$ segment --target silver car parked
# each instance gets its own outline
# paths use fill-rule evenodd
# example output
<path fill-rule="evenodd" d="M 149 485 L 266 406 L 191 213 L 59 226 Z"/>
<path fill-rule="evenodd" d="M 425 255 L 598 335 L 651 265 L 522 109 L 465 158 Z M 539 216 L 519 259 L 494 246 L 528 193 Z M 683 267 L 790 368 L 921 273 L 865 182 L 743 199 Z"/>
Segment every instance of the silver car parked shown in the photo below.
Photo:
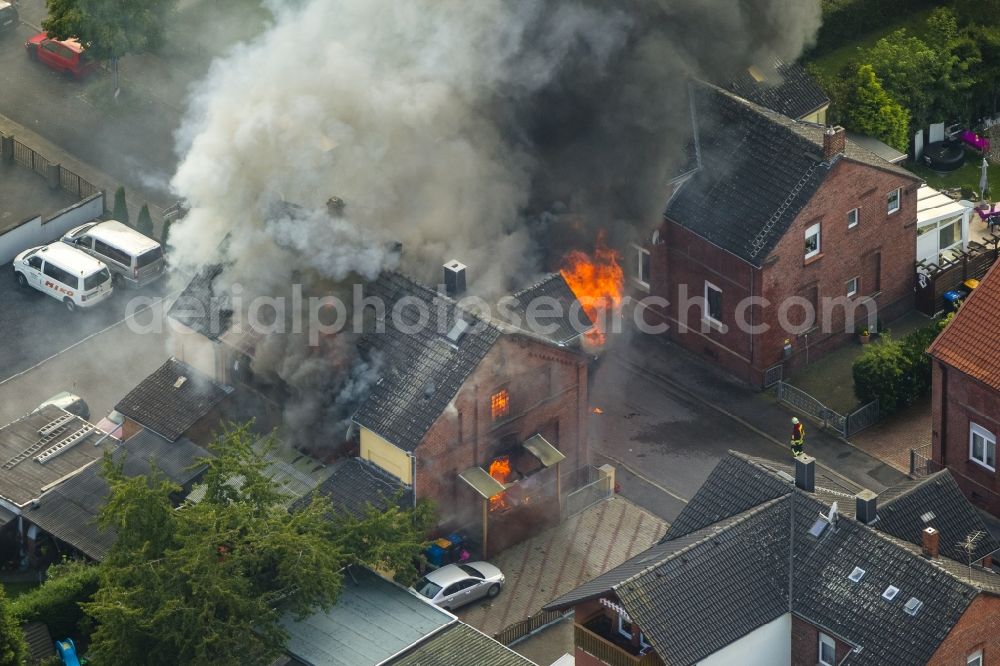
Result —
<path fill-rule="evenodd" d="M 468 603 L 486 597 L 493 598 L 499 593 L 505 581 L 503 573 L 495 566 L 486 562 L 472 562 L 460 564 L 449 564 L 428 573 L 414 584 L 410 589 L 446 610 L 453 610 Z"/>

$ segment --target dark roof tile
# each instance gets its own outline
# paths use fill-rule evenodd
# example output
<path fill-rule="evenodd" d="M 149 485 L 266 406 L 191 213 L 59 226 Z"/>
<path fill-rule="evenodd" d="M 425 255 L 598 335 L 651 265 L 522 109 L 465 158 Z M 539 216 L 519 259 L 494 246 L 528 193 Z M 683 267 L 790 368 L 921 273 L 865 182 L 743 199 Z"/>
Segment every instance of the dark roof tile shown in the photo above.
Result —
<path fill-rule="evenodd" d="M 230 387 L 219 384 L 176 358 L 170 358 L 158 369 L 141 382 L 114 407 L 117 411 L 167 439 L 176 440 L 224 398 L 234 390 Z"/>
<path fill-rule="evenodd" d="M 379 298 L 385 307 L 384 333 L 371 332 L 362 339 L 361 346 L 366 355 L 381 365 L 381 377 L 354 417 L 355 422 L 407 451 L 413 451 L 459 390 L 464 382 L 491 349 L 501 334 L 497 327 L 460 308 L 453 300 L 421 285 L 398 273 L 387 272 L 365 287 L 365 296 Z M 472 325 L 456 342 L 447 337 L 459 316 Z M 417 303 L 427 314 L 426 324 L 418 325 Z M 400 301 L 399 316 L 390 316 Z"/>
<path fill-rule="evenodd" d="M 516 304 L 511 310 L 522 322 L 521 329 L 536 334 L 558 345 L 567 345 L 593 327 L 593 323 L 589 317 L 582 309 L 581 305 L 561 274 L 556 273 L 548 275 L 533 285 L 513 294 Z M 546 328 L 546 332 L 541 333 L 525 323 L 528 317 L 528 307 L 537 302 L 537 326 Z M 558 306 L 561 317 L 555 318 L 544 315 L 553 304 Z M 548 327 L 553 329 L 551 333 L 547 331 Z"/>
<path fill-rule="evenodd" d="M 761 67 L 748 68 L 735 77 L 728 85 L 729 90 L 743 98 L 788 117 L 798 119 L 814 113 L 831 102 L 822 89 L 801 65 L 795 63 L 787 64 L 778 58 L 773 58 L 771 62 Z"/>
<path fill-rule="evenodd" d="M 233 311 L 229 294 L 218 289 L 215 283 L 223 268 L 222 264 L 213 264 L 204 267 L 198 272 L 170 307 L 168 316 L 197 332 L 213 340 L 218 340 L 232 325 Z"/>
<path fill-rule="evenodd" d="M 416 647 L 403 655 L 384 662 L 390 666 L 535 666 L 533 662 L 463 622 L 456 622 L 425 640 Z"/>
<path fill-rule="evenodd" d="M 331 475 L 317 487 L 317 491 L 330 499 L 335 509 L 360 517 L 368 505 L 381 510 L 387 508 L 390 502 L 397 502 L 401 508 L 413 507 L 413 491 L 397 479 L 368 461 L 358 458 L 350 458 L 338 464 Z M 305 496 L 296 501 L 295 506 L 302 506 L 310 501 L 310 496 Z"/>

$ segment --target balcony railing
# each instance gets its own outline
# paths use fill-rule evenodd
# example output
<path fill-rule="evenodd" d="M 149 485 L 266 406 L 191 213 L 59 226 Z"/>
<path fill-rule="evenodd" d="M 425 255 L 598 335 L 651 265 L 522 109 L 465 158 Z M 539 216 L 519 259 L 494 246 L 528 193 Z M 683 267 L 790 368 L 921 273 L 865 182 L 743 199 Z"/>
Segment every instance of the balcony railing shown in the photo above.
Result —
<path fill-rule="evenodd" d="M 641 656 L 635 656 L 629 653 L 619 646 L 591 631 L 580 624 L 574 623 L 574 629 L 576 646 L 610 666 L 662 666 L 663 663 L 655 653 L 651 652 Z"/>

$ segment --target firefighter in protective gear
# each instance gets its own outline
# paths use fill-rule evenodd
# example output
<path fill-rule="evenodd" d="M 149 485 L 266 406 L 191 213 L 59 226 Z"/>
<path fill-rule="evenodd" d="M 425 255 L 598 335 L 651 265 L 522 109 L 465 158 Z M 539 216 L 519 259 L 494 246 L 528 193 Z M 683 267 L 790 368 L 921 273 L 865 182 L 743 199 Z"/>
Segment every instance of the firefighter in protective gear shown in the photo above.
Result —
<path fill-rule="evenodd" d="M 796 457 L 803 453 L 803 449 L 805 431 L 804 426 L 797 417 L 792 417 L 791 451 L 793 456 Z"/>

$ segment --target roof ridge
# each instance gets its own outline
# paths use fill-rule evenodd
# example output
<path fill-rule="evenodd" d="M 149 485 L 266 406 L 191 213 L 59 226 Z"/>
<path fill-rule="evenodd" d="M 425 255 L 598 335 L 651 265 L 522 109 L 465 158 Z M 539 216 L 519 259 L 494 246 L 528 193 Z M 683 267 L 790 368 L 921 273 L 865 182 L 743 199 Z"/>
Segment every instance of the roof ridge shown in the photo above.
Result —
<path fill-rule="evenodd" d="M 558 276 L 561 277 L 561 273 L 557 272 L 549 272 L 542 275 L 543 276 L 533 283 L 517 291 L 510 294 L 511 297 L 517 298 L 518 296 L 523 294 L 542 285 Z"/>
<path fill-rule="evenodd" d="M 769 509 L 786 499 L 790 495 L 784 495 L 764 502 L 733 516 L 728 517 L 695 531 L 706 531 L 705 536 L 676 551 L 670 552 L 663 558 L 614 585 L 610 588 L 615 590 L 656 568 L 674 559 L 687 553 L 695 547 L 707 542 L 722 532 L 733 528 L 747 521 L 752 517 Z M 728 523 L 711 533 L 707 533 L 710 529 L 719 525 L 721 523 Z M 669 544 L 674 539 L 667 541 L 661 541 L 654 545 Z M 675 538 L 679 539 L 689 537 L 693 532 Z"/>
<path fill-rule="evenodd" d="M 948 467 L 918 480 L 910 485 L 904 482 L 894 487 L 907 485 L 905 489 L 897 494 L 892 496 L 885 501 L 883 506 L 887 506 L 891 505 L 903 497 L 907 497 L 917 489 L 925 486 L 932 480 L 936 480 L 943 476 L 950 476 Z M 894 488 L 889 486 L 884 492 L 888 493 Z"/>
<path fill-rule="evenodd" d="M 983 592 L 988 591 L 970 579 L 960 576 L 941 565 L 939 560 L 946 560 L 962 567 L 970 567 L 968 563 L 960 562 L 944 555 L 939 554 L 937 559 L 928 559 L 919 554 L 917 545 L 874 528 L 859 521 L 855 521 L 859 525 L 866 528 L 909 556 L 933 566 L 959 583 Z M 993 573 L 977 565 L 970 565 L 977 571 Z M 1000 586 L 1000 575 L 998 575 L 997 585 Z M 999 593 L 990 591 L 991 595 Z"/>

